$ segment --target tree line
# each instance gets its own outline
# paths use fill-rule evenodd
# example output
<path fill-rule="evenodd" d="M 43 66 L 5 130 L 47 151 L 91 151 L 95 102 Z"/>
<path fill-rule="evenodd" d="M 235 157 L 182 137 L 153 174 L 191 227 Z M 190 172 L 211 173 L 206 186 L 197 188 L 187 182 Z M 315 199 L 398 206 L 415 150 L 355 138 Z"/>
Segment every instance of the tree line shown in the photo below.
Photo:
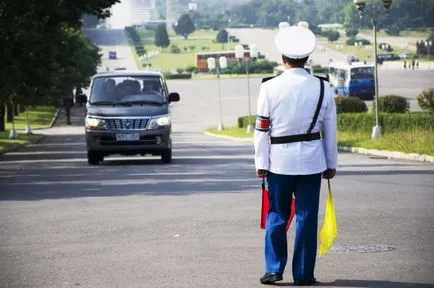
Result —
<path fill-rule="evenodd" d="M 218 10 L 199 10 L 196 12 L 191 12 L 192 17 L 198 28 L 213 28 L 218 29 L 230 26 L 235 27 L 248 27 L 252 25 L 256 27 L 277 27 L 280 22 L 287 21 L 291 23 L 296 23 L 300 21 L 307 21 L 314 30 L 318 24 L 327 23 L 340 23 L 358 29 L 371 27 L 370 20 L 366 18 L 361 19 L 352 0 L 305 0 L 301 1 L 293 0 L 275 0 L 271 1 L 255 0 L 251 0 L 250 2 L 235 6 L 228 10 L 224 11 Z M 398 34 L 403 29 L 409 28 L 434 27 L 434 1 L 430 0 L 394 0 L 389 13 L 383 12 L 379 14 L 378 24 L 379 28 L 384 29 L 391 34 Z M 373 6 L 377 6 L 382 2 L 379 0 L 369 0 L 366 9 L 367 11 L 372 10 Z"/>
<path fill-rule="evenodd" d="M 69 1 L 47 0 L 43 1 L 37 0 L 1 0 L 0 5 L 0 37 L 3 41 L 3 45 L 0 45 L 0 55 L 2 62 L 0 66 L 0 131 L 5 131 L 5 107 L 8 106 L 8 111 L 12 111 L 14 106 L 26 106 L 42 104 L 56 104 L 64 97 L 72 97 L 73 90 L 79 90 L 89 85 L 90 77 L 95 73 L 101 57 L 98 47 L 89 42 L 82 32 L 83 20 L 83 15 L 93 15 L 100 19 L 104 19 L 110 15 L 108 8 L 120 0 L 81 0 Z"/>

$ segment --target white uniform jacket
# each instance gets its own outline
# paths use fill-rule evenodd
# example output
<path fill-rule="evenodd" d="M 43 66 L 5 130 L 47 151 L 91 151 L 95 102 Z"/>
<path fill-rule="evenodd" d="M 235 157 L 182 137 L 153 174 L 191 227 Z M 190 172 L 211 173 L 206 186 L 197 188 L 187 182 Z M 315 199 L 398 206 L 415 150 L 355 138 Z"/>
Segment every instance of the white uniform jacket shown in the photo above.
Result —
<path fill-rule="evenodd" d="M 337 168 L 336 111 L 334 96 L 328 83 L 324 81 L 324 97 L 316 124 L 311 133 L 321 132 L 322 139 L 318 140 L 270 145 L 270 137 L 288 136 L 307 133 L 313 119 L 320 95 L 320 79 L 310 75 L 303 68 L 292 68 L 287 70 L 280 75 L 266 82 L 262 83 L 258 99 L 256 127 L 254 135 L 255 157 L 255 163 L 256 169 L 268 170 L 273 173 L 287 175 L 304 175 L 320 173 L 327 169 Z"/>

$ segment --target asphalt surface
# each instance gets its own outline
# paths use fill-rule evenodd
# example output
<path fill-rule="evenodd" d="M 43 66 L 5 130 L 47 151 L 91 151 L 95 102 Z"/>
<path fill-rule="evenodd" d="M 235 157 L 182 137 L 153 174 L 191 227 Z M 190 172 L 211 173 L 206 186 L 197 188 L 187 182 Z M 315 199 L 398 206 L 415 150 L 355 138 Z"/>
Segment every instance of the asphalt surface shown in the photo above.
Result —
<path fill-rule="evenodd" d="M 54 127 L 40 132 L 47 135 L 43 141 L 0 157 L 0 287 L 41 287 L 45 288 L 76 287 L 260 287 L 259 278 L 264 272 L 263 231 L 259 229 L 260 181 L 254 177 L 253 147 L 251 142 L 235 142 L 203 135 L 203 129 L 218 119 L 216 96 L 210 93 L 212 81 L 169 81 L 169 90 L 181 92 L 181 102 L 174 104 L 173 164 L 163 164 L 158 157 L 109 157 L 99 166 L 87 166 L 83 131 L 83 108 L 74 107 L 71 127 L 66 125 L 63 112 Z M 334 249 L 317 261 L 316 276 L 323 287 L 434 287 L 434 247 L 432 243 L 434 228 L 434 165 L 416 162 L 398 161 L 345 153 L 340 153 L 338 175 L 332 182 L 339 232 Z M 245 110 L 245 97 L 225 99 L 229 111 L 235 115 Z M 291 268 L 288 264 L 282 286 L 292 286 Z M 322 185 L 320 225 L 324 216 L 326 185 Z M 383 248 L 389 252 L 373 252 L 374 248 Z M 288 238 L 292 247 L 293 227 Z"/>

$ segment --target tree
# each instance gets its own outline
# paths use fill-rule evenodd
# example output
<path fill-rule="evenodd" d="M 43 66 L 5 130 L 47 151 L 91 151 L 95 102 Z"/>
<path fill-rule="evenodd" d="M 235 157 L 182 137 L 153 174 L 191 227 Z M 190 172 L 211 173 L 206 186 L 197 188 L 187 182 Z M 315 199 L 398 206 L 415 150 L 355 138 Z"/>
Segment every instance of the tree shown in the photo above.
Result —
<path fill-rule="evenodd" d="M 344 24 L 346 36 L 350 38 L 355 38 L 359 32 L 360 22 L 360 17 L 355 5 L 351 3 L 346 6 L 344 10 L 345 24 Z"/>
<path fill-rule="evenodd" d="M 166 48 L 170 45 L 170 41 L 168 33 L 165 24 L 159 24 L 155 32 L 155 37 L 154 44 L 158 47 Z"/>
<path fill-rule="evenodd" d="M 332 42 L 337 41 L 340 37 L 340 33 L 337 31 L 330 31 L 327 33 L 327 37 L 330 42 Z"/>
<path fill-rule="evenodd" d="M 227 43 L 228 41 L 228 34 L 227 30 L 223 29 L 220 29 L 217 34 L 216 38 L 216 42 L 219 43 Z"/>
<path fill-rule="evenodd" d="M 195 30 L 195 26 L 189 14 L 183 14 L 179 19 L 177 23 L 178 24 L 174 26 L 177 27 L 174 29 L 177 34 L 181 35 L 186 39 L 188 39 L 188 35 L 194 32 Z"/>
<path fill-rule="evenodd" d="M 100 57 L 97 48 L 86 42 L 80 31 L 82 24 L 81 19 L 84 14 L 94 15 L 101 19 L 110 15 L 108 8 L 119 0 L 87 0 L 67 1 L 47 0 L 42 2 L 37 0 L 1 0 L 0 5 L 0 39 L 6 41 L 8 45 L 0 45 L 0 54 L 2 58 L 2 65 L 0 65 L 0 119 L 4 118 L 4 105 L 10 103 L 28 105 L 42 103 L 46 104 L 50 98 L 59 97 L 68 90 L 79 85 L 88 85 L 89 77 L 95 70 Z M 0 120 L 0 131 L 5 128 Z"/>

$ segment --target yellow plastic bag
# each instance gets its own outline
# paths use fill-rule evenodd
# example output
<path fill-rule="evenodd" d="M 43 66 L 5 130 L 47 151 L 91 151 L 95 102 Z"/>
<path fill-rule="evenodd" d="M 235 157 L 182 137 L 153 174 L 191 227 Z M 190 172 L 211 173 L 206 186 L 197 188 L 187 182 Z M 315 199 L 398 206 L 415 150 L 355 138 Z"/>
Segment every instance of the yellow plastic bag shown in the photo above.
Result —
<path fill-rule="evenodd" d="M 332 246 L 334 241 L 337 236 L 337 225 L 335 212 L 330 185 L 330 180 L 328 180 L 328 199 L 327 199 L 325 215 L 324 222 L 320 232 L 320 251 L 319 256 L 324 255 Z"/>

